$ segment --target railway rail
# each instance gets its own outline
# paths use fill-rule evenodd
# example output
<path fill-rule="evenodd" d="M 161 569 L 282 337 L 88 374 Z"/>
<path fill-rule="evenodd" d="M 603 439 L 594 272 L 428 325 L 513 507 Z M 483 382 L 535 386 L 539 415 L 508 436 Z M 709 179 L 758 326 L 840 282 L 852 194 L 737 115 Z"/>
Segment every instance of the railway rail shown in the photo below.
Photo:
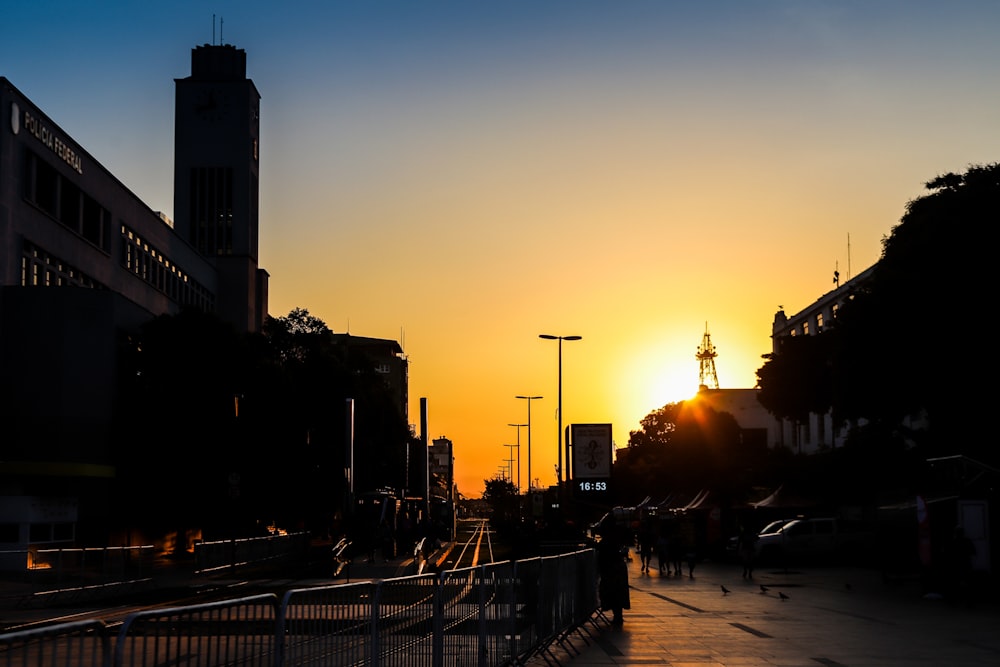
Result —
<path fill-rule="evenodd" d="M 490 562 L 496 551 L 486 522 L 469 522 L 461 537 L 438 557 L 443 570 L 394 578 L 310 586 L 286 590 L 283 595 L 248 593 L 242 597 L 177 606 L 109 610 L 103 618 L 84 618 L 0 635 L 0 655 L 26 666 L 49 664 L 56 658 L 64 667 L 177 664 L 199 656 L 199 665 L 255 664 L 270 667 L 316 664 L 437 666 L 446 664 L 513 665 L 601 617 L 596 610 L 596 561 L 591 550 L 514 561 Z M 74 661 L 75 656 L 85 656 L 87 661 Z"/>

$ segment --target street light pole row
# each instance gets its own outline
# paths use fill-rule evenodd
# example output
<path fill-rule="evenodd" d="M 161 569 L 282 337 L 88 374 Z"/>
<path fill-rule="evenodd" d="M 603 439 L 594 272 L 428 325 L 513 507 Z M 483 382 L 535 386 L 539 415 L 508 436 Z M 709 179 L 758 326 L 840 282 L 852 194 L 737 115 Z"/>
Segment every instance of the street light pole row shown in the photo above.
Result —
<path fill-rule="evenodd" d="M 504 444 L 505 447 L 512 448 L 509 454 L 510 458 L 506 459 L 508 463 L 511 474 L 511 481 L 514 482 L 513 465 L 516 460 L 517 464 L 517 469 L 516 484 L 517 494 L 520 495 L 520 466 L 519 445 L 511 444 Z M 517 454 L 515 459 L 514 448 L 517 448 Z"/>
<path fill-rule="evenodd" d="M 520 428 L 526 426 L 526 424 L 519 424 L 511 423 L 507 425 L 517 428 L 517 437 L 516 441 L 517 457 L 517 486 L 518 494 L 520 495 L 521 482 L 520 481 L 520 472 L 521 468 L 520 457 L 520 447 L 521 443 L 520 436 Z M 529 488 L 530 486 L 530 477 L 529 479 Z"/>
<path fill-rule="evenodd" d="M 531 457 L 531 401 L 534 400 L 542 399 L 542 396 L 519 395 L 514 398 L 527 400 L 527 427 L 528 431 L 527 442 L 527 463 L 528 489 L 530 493 L 532 486 Z M 518 434 L 521 433 L 519 429 Z"/>
<path fill-rule="evenodd" d="M 562 341 L 570 341 L 581 340 L 582 336 L 577 335 L 565 336 L 558 336 L 547 334 L 540 334 L 538 338 L 549 340 L 558 340 L 558 405 L 557 409 L 558 417 L 558 465 L 557 474 L 558 488 L 562 489 L 563 473 L 563 446 L 562 442 L 563 436 L 562 390 Z"/>

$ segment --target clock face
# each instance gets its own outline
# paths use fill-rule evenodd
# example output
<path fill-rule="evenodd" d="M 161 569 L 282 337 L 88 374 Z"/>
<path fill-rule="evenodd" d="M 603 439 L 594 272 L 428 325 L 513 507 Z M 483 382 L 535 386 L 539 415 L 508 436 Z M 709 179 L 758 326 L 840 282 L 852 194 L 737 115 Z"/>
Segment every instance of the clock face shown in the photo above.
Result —
<path fill-rule="evenodd" d="M 229 112 L 230 106 L 230 100 L 228 94 L 217 89 L 209 88 L 199 92 L 196 98 L 194 109 L 197 115 L 205 121 L 212 122 L 223 120 Z"/>

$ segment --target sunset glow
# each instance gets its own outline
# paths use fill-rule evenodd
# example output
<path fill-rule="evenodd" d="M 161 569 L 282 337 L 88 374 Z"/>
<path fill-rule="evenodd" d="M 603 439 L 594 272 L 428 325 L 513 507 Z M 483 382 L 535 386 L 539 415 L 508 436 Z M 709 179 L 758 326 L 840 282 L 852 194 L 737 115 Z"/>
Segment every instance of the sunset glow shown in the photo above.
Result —
<path fill-rule="evenodd" d="M 794 1 L 678 3 L 646 1 L 458 2 L 337 1 L 293 12 L 283 3 L 184 0 L 160 4 L 14 3 L 5 9 L 0 71 L 151 208 L 172 215 L 174 78 L 187 76 L 192 48 L 216 39 L 213 12 L 225 18 L 223 40 L 247 52 L 247 73 L 261 93 L 260 265 L 270 274 L 270 313 L 278 317 L 303 307 L 336 332 L 399 340 L 410 362 L 409 421 L 419 426 L 420 398 L 428 399 L 429 437 L 453 440 L 458 490 L 474 498 L 507 458 L 515 424 L 528 419 L 525 395 L 544 396 L 531 406 L 532 472 L 544 486 L 556 482 L 559 382 L 557 345 L 538 334 L 583 336 L 562 346 L 563 423 L 611 423 L 618 448 L 648 412 L 695 394 L 700 380 L 696 349 L 709 326 L 721 388 L 753 388 L 779 304 L 792 314 L 832 288 L 835 268 L 846 279 L 878 261 L 882 240 L 932 177 L 998 159 L 1000 91 L 994 65 L 1000 61 L 1000 5 L 962 2 L 804 3 Z M 527 480 L 527 446 L 521 449 L 521 478 Z"/>

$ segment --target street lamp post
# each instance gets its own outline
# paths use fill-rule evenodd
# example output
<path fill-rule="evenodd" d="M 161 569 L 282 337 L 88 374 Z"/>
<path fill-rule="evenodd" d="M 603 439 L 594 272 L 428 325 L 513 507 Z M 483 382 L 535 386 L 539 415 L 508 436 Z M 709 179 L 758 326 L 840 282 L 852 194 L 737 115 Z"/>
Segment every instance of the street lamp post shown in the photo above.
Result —
<path fill-rule="evenodd" d="M 528 487 L 530 493 L 532 486 L 531 457 L 531 401 L 543 398 L 542 396 L 519 395 L 514 398 L 527 400 L 528 409 L 527 414 L 527 427 L 528 431 L 527 442 L 527 465 Z"/>
<path fill-rule="evenodd" d="M 511 423 L 507 425 L 517 428 L 517 437 L 516 441 L 517 453 L 517 463 L 518 467 L 517 474 L 517 480 L 518 494 L 520 494 L 520 431 L 521 427 L 527 426 L 527 424 L 517 424 Z M 530 477 L 529 479 L 529 489 L 530 487 Z"/>
<path fill-rule="evenodd" d="M 509 468 L 511 472 L 511 480 L 513 484 L 515 479 L 512 468 L 513 464 L 516 460 L 518 472 L 516 479 L 516 485 L 518 496 L 520 493 L 520 481 L 519 472 L 520 468 L 519 445 L 513 444 L 506 444 L 503 446 L 511 448 L 510 454 L 510 458 L 506 459 L 510 464 Z M 515 459 L 514 449 L 517 448 L 517 454 Z"/>
<path fill-rule="evenodd" d="M 558 484 L 558 488 L 562 489 L 563 473 L 563 454 L 562 450 L 563 426 L 562 397 L 562 343 L 564 340 L 569 341 L 581 340 L 582 336 L 577 335 L 565 336 L 558 336 L 546 334 L 540 334 L 539 338 L 558 341 L 558 404 L 557 408 L 558 416 L 558 472 L 557 478 Z"/>

